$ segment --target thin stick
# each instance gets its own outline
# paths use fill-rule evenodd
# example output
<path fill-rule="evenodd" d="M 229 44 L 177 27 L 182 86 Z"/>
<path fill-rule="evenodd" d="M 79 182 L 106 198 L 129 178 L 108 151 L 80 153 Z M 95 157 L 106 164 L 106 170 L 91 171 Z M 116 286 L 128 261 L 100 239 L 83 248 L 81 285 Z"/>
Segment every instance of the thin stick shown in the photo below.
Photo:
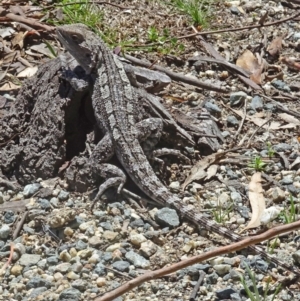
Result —
<path fill-rule="evenodd" d="M 257 28 L 259 28 L 271 26 L 275 25 L 291 20 L 300 16 L 300 12 L 290 17 L 276 21 L 268 23 L 262 24 L 264 25 L 259 24 L 236 28 L 228 28 L 220 30 L 203 32 L 199 32 L 183 36 L 177 37 L 178 40 L 192 37 L 202 35 L 219 34 L 217 33 L 232 32 L 246 30 Z"/>
<path fill-rule="evenodd" d="M 147 281 L 149 281 L 177 271 L 184 268 L 211 258 L 219 256 L 240 250 L 252 245 L 254 245 L 266 240 L 270 239 L 284 233 L 290 232 L 300 228 L 300 221 L 289 224 L 275 227 L 261 234 L 246 238 L 243 240 L 229 245 L 224 247 L 220 247 L 214 250 L 195 256 L 172 265 L 155 271 L 151 271 L 140 276 L 120 286 L 116 289 L 107 293 L 100 297 L 95 299 L 95 301 L 110 301 L 118 297 Z"/>

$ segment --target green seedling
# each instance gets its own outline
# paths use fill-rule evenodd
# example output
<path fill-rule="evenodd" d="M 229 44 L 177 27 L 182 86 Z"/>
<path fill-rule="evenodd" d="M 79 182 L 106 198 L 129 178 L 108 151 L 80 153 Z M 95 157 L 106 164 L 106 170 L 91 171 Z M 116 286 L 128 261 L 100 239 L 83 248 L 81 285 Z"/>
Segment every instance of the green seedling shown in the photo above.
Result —
<path fill-rule="evenodd" d="M 281 216 L 285 224 L 289 224 L 295 222 L 296 220 L 296 210 L 294 200 L 292 195 L 290 195 L 290 205 L 289 210 L 287 209 L 282 211 Z"/>
<path fill-rule="evenodd" d="M 267 142 L 267 149 L 268 157 L 270 158 L 274 157 L 275 151 L 272 147 L 271 143 L 269 142 Z"/>
<path fill-rule="evenodd" d="M 266 288 L 265 288 L 263 297 L 261 296 L 260 296 L 256 282 L 255 275 L 250 269 L 246 263 L 245 266 L 245 267 L 250 278 L 253 286 L 253 293 L 250 289 L 246 282 L 244 277 L 240 275 L 240 279 L 243 286 L 249 299 L 252 301 L 267 301 L 267 296 L 269 292 L 270 288 L 269 289 L 270 281 L 267 282 Z M 276 289 L 272 297 L 271 301 L 274 301 L 275 298 L 278 294 L 281 288 L 281 284 L 279 284 Z"/>
<path fill-rule="evenodd" d="M 260 156 L 256 156 L 256 157 L 252 159 L 252 160 L 248 165 L 249 168 L 253 169 L 258 172 L 264 170 L 267 164 L 267 163 L 264 162 Z"/>

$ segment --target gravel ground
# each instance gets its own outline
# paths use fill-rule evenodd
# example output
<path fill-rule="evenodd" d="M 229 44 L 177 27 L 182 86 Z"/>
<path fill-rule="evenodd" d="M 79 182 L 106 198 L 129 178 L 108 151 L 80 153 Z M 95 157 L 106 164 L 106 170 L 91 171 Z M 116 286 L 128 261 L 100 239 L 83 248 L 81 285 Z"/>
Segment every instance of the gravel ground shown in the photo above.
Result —
<path fill-rule="evenodd" d="M 200 40 L 195 37 L 182 39 L 172 48 L 168 42 L 157 48 L 157 41 L 149 41 L 149 27 L 155 27 L 160 36 L 167 27 L 169 37 L 179 37 L 193 33 L 189 17 L 165 2 L 142 1 L 123 1 L 120 5 L 131 8 L 122 10 L 108 5 L 100 8 L 104 15 L 101 29 L 108 38 L 114 36 L 120 43 L 134 39 L 135 48 L 130 54 L 151 61 L 186 75 L 229 90 L 229 95 L 200 90 L 189 85 L 173 82 L 161 94 L 167 107 L 175 106 L 187 113 L 201 105 L 215 118 L 224 138 L 223 151 L 237 146 L 243 148 L 218 165 L 217 174 L 210 179 L 193 182 L 186 188 L 182 201 L 214 219 L 219 218 L 224 225 L 233 231 L 240 232 L 251 219 L 251 209 L 248 196 L 248 187 L 253 170 L 248 166 L 254 156 L 266 158 L 264 194 L 268 207 L 278 207 L 290 218 L 293 204 L 296 210 L 293 218 L 297 221 L 300 199 L 299 131 L 299 68 L 296 63 L 299 58 L 300 32 L 299 21 L 292 20 L 259 29 L 232 31 L 206 35 L 205 40 L 229 62 L 235 63 L 237 59 L 250 64 L 255 74 L 253 81 L 262 87 L 264 92 L 252 89 L 233 73 L 227 71 L 219 64 L 199 61 L 198 55 L 211 56 L 212 51 L 204 48 Z M 91 193 L 78 194 L 70 191 L 63 180 L 57 179 L 38 179 L 18 192 L 0 186 L 0 203 L 11 202 L 25 202 L 28 214 L 20 233 L 13 238 L 19 220 L 24 214 L 9 209 L 0 213 L 0 267 L 1 273 L 0 300 L 55 300 L 64 301 L 90 300 L 150 270 L 154 270 L 229 243 L 218 235 L 206 232 L 185 221 L 173 210 L 149 204 L 143 205 L 125 198 L 113 196 L 106 202 L 99 203 L 91 214 Z M 113 300 L 170 300 L 175 301 L 187 300 L 249 300 L 241 281 L 242 275 L 248 287 L 254 287 L 245 266 L 247 264 L 255 275 L 255 281 L 261 297 L 270 281 L 266 300 L 300 300 L 300 288 L 297 282 L 284 288 L 272 299 L 279 282 L 288 277 L 288 273 L 245 250 L 197 264 L 161 278 L 147 282 Z M 290 17 L 297 12 L 290 2 L 256 1 L 233 1 L 231 7 L 228 3 L 216 2 L 211 5 L 210 12 L 213 17 L 208 23 L 206 31 L 228 28 L 232 29 L 254 24 L 268 11 L 267 23 Z M 282 261 L 300 267 L 299 230 L 262 244 Z M 174 178 L 163 179 L 174 193 L 178 193 L 184 180 L 184 174 L 178 175 L 182 167 L 174 162 L 169 168 Z M 206 274 L 197 295 L 191 299 L 192 293 L 202 271 Z M 274 226 L 286 222 L 283 213 L 267 225 Z M 185 155 L 198 156 L 201 149 L 184 148 Z M 251 56 L 240 58 L 247 48 L 259 58 L 254 64 Z M 271 46 L 280 48 L 280 54 L 270 51 Z M 243 235 L 255 234 L 260 229 L 253 229 Z M 263 58 L 267 64 L 261 69 Z M 11 264 L 6 265 L 11 254 Z M 270 151 L 275 153 L 270 159 Z"/>

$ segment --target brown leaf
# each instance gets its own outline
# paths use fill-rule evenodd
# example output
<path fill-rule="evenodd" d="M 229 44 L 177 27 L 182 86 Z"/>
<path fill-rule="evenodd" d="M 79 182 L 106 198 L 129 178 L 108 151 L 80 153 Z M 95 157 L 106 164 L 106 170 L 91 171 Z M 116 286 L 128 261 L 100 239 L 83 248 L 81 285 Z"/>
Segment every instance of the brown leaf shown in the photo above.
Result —
<path fill-rule="evenodd" d="M 28 32 L 21 32 L 21 31 L 17 33 L 14 37 L 11 42 L 14 48 L 17 44 L 21 50 L 22 49 L 24 45 L 24 39 L 27 33 Z"/>
<path fill-rule="evenodd" d="M 296 71 L 300 71 L 300 63 L 295 61 L 294 59 L 283 57 L 282 58 L 281 56 L 280 61 L 285 64 L 292 70 Z"/>
<path fill-rule="evenodd" d="M 208 174 L 205 170 L 214 163 L 218 161 L 226 155 L 224 154 L 228 153 L 228 151 L 224 151 L 224 152 L 215 153 L 204 158 L 196 163 L 193 167 L 190 172 L 190 174 L 186 179 L 183 185 L 182 189 L 184 190 L 186 186 L 195 180 L 199 180 L 204 178 L 208 176 Z M 209 171 L 209 175 L 213 176 L 213 173 L 215 169 L 215 167 Z"/>
<path fill-rule="evenodd" d="M 261 84 L 262 80 L 261 77 L 263 68 L 263 64 L 259 64 L 258 60 L 251 51 L 250 51 L 246 49 L 242 55 L 237 59 L 236 65 L 251 73 L 250 78 L 253 81 L 257 84 Z"/>
<path fill-rule="evenodd" d="M 300 123 L 299 119 L 298 119 L 293 116 L 286 113 L 282 113 L 278 114 L 278 118 L 279 116 L 280 118 L 288 123 L 291 123 L 296 125 L 300 125 Z"/>
<path fill-rule="evenodd" d="M 244 230 L 257 227 L 261 225 L 261 221 L 260 219 L 266 207 L 265 204 L 265 200 L 263 194 L 263 189 L 261 183 L 262 179 L 261 178 L 261 173 L 258 172 L 253 175 L 249 184 L 249 197 L 251 205 L 252 211 L 252 216 L 251 220 L 248 224 Z"/>
<path fill-rule="evenodd" d="M 207 175 L 205 179 L 206 180 L 208 180 L 216 175 L 218 169 L 218 165 L 214 165 L 216 164 L 209 166 L 207 170 Z"/>
<path fill-rule="evenodd" d="M 267 49 L 268 53 L 272 56 L 278 56 L 280 53 L 282 49 L 282 37 L 278 37 L 274 39 L 268 47 Z"/>

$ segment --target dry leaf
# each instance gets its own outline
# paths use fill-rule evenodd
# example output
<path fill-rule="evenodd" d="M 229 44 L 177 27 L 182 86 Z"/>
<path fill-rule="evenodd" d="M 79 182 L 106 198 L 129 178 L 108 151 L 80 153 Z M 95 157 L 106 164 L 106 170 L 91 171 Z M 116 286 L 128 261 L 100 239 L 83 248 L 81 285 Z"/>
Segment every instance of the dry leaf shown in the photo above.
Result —
<path fill-rule="evenodd" d="M 206 171 L 205 170 L 212 164 L 223 157 L 228 151 L 226 152 L 227 151 L 224 152 L 216 153 L 208 156 L 201 160 L 196 163 L 192 168 L 190 172 L 190 174 L 186 179 L 182 187 L 183 191 L 184 190 L 186 186 L 195 180 L 198 180 L 203 179 L 208 175 Z"/>
<path fill-rule="evenodd" d="M 209 180 L 211 178 L 216 175 L 218 169 L 218 165 L 214 165 L 216 164 L 209 166 L 209 168 L 207 170 L 207 175 L 205 179 L 205 180 Z"/>
<path fill-rule="evenodd" d="M 27 32 L 28 31 L 24 32 L 21 31 L 17 33 L 14 37 L 11 42 L 14 48 L 17 44 L 21 50 L 22 49 L 24 45 L 24 39 L 27 33 Z"/>
<path fill-rule="evenodd" d="M 282 49 L 282 37 L 278 37 L 274 39 L 268 47 L 267 49 L 268 53 L 272 56 L 278 56 L 280 53 Z"/>
<path fill-rule="evenodd" d="M 286 113 L 281 113 L 277 115 L 283 120 L 288 123 L 292 123 L 298 125 L 300 125 L 300 123 L 299 119 L 298 119 L 293 116 Z"/>
<path fill-rule="evenodd" d="M 27 78 L 32 76 L 37 72 L 38 68 L 37 66 L 33 67 L 29 67 L 20 72 L 17 76 L 18 78 L 22 78 L 26 77 Z"/>
<path fill-rule="evenodd" d="M 253 228 L 257 227 L 261 225 L 261 217 L 263 213 L 265 210 L 265 200 L 263 194 L 263 189 L 261 183 L 262 179 L 261 178 L 261 173 L 258 172 L 253 175 L 249 184 L 249 197 L 251 205 L 252 211 L 252 216 L 251 220 L 243 231 L 247 229 Z"/>
<path fill-rule="evenodd" d="M 263 68 L 263 64 L 259 64 L 258 60 L 252 52 L 246 49 L 242 55 L 237 59 L 236 65 L 251 73 L 250 78 L 253 81 L 257 84 L 261 84 L 262 80 L 261 76 Z"/>
<path fill-rule="evenodd" d="M 295 61 L 295 59 L 288 58 L 284 57 L 282 57 L 280 58 L 280 62 L 281 62 L 285 64 L 292 70 L 296 71 L 300 71 L 300 63 Z"/>
<path fill-rule="evenodd" d="M 6 83 L 0 87 L 0 91 L 7 91 L 16 90 L 20 88 L 20 86 L 18 86 L 11 82 L 8 82 Z"/>

